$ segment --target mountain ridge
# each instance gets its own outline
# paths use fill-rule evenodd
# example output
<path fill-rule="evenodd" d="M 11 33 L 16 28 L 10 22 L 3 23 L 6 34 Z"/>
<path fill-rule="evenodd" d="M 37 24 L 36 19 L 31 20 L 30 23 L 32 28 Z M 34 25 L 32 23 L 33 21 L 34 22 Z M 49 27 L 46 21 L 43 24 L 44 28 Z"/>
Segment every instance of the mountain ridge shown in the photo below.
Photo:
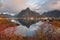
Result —
<path fill-rule="evenodd" d="M 42 14 L 43 16 L 52 17 L 60 17 L 60 10 L 53 10 L 51 11 L 45 12 Z"/>

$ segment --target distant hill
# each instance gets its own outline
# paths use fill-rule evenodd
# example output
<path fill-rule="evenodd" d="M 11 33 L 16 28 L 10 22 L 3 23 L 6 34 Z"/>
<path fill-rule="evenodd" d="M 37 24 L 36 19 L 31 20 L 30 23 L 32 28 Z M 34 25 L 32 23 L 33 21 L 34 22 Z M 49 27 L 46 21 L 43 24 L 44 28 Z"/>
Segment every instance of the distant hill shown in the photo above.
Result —
<path fill-rule="evenodd" d="M 3 25 L 5 23 L 9 24 L 7 23 L 14 23 L 10 21 L 12 20 L 6 18 L 9 18 L 5 16 L 6 15 L 0 14 L 0 24 L 2 21 Z M 14 24 L 16 24 L 15 22 Z"/>
<path fill-rule="evenodd" d="M 51 10 L 53 11 L 49 11 L 42 14 L 43 16 L 52 17 L 60 17 L 60 11 L 58 10 Z"/>
<path fill-rule="evenodd" d="M 7 14 L 6 14 L 0 14 L 7 17 L 8 18 L 12 18 L 15 17 Z"/>
<path fill-rule="evenodd" d="M 27 26 L 28 27 L 32 24 L 36 23 L 38 20 L 34 20 L 34 18 L 38 18 L 36 17 L 40 16 L 40 14 L 30 10 L 29 8 L 26 9 L 21 11 L 17 16 L 17 18 L 21 18 L 23 19 L 18 19 L 19 22 L 23 25 Z M 31 18 L 33 20 L 28 19 Z M 25 18 L 27 19 L 24 19 Z"/>

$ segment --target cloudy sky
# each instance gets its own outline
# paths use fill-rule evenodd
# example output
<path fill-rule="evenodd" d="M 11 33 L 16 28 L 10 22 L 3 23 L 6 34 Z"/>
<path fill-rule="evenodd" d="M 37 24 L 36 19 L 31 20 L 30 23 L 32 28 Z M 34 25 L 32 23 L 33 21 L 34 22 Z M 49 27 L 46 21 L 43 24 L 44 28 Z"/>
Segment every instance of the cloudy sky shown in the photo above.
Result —
<path fill-rule="evenodd" d="M 46 11 L 55 10 L 55 9 L 60 10 L 60 0 L 0 0 L 0 12 L 5 12 L 3 11 L 12 12 L 20 12 L 22 10 L 27 8 L 28 6 L 31 10 L 41 13 Z"/>

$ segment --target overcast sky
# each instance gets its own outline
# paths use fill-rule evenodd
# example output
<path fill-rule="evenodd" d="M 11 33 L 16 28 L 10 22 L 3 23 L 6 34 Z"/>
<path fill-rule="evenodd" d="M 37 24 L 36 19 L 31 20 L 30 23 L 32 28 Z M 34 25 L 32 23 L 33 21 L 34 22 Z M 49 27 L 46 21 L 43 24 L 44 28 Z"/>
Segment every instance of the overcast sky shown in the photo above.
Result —
<path fill-rule="evenodd" d="M 60 0 L 1 0 L 0 3 L 0 12 L 6 11 L 9 12 L 20 12 L 22 10 L 27 8 L 28 7 L 32 10 L 40 13 L 51 10 L 55 10 L 56 9 L 60 10 Z"/>

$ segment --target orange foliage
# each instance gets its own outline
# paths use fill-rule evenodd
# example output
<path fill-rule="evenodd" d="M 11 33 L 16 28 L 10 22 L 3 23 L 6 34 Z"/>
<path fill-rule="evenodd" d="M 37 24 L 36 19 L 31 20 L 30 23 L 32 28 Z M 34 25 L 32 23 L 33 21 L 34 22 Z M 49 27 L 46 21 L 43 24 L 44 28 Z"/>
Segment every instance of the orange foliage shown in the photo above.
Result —
<path fill-rule="evenodd" d="M 52 25 L 56 27 L 60 27 L 60 21 L 55 21 L 51 22 Z"/>

